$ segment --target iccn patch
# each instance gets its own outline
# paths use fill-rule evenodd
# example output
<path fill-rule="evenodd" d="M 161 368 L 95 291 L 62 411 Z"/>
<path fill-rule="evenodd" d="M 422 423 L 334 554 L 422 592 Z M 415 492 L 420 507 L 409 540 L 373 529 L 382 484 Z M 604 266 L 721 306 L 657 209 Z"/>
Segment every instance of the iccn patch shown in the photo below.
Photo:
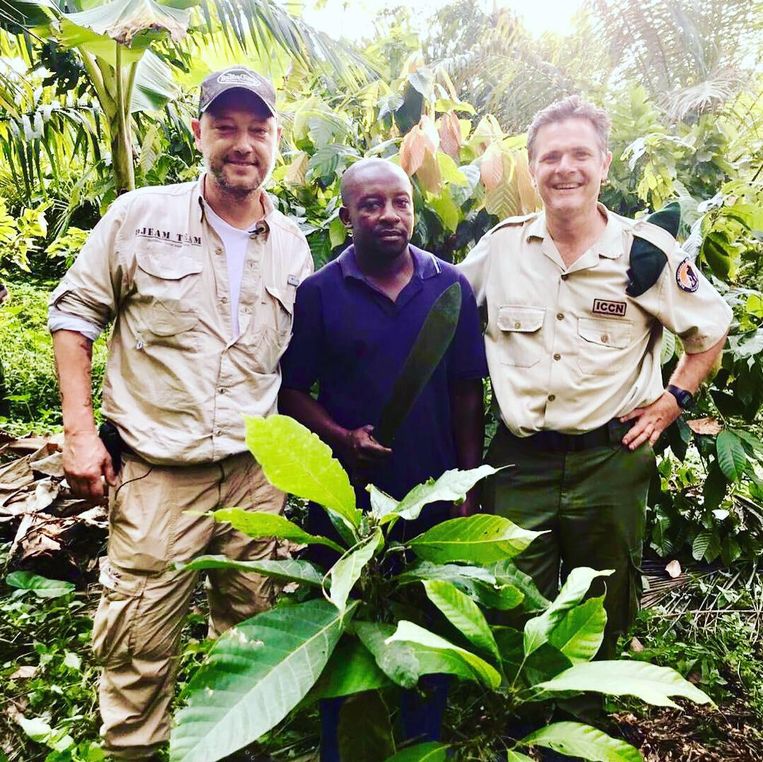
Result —
<path fill-rule="evenodd" d="M 685 258 L 680 264 L 676 271 L 676 282 L 679 288 L 687 292 L 695 292 L 699 286 L 699 277 L 692 263 L 689 258 Z"/>

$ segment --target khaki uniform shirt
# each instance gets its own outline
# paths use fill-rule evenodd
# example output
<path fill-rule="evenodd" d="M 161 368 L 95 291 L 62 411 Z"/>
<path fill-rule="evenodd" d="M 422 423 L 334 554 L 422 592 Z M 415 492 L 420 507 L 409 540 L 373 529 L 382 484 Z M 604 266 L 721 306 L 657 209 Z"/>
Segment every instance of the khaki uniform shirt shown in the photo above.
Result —
<path fill-rule="evenodd" d="M 275 411 L 280 382 L 279 360 L 290 338 L 296 287 L 314 269 L 307 241 L 297 227 L 267 202 L 266 217 L 252 237 L 246 254 L 239 301 L 239 335 L 231 339 L 230 293 L 225 254 L 219 237 L 204 219 L 203 178 L 194 183 L 140 189 L 118 198 L 94 229 L 80 255 L 51 297 L 51 306 L 104 327 L 114 319 L 103 389 L 103 413 L 116 424 L 127 444 L 143 458 L 158 465 L 213 462 L 245 450 L 243 414 L 264 416 Z"/>
<path fill-rule="evenodd" d="M 596 428 L 610 420 L 656 400 L 663 392 L 660 363 L 663 326 L 679 336 L 688 354 L 707 350 L 724 336 L 731 322 L 731 309 L 707 281 L 689 262 L 671 234 L 650 223 L 625 219 L 601 207 L 608 221 L 601 239 L 567 269 L 546 227 L 544 212 L 504 221 L 483 237 L 460 266 L 472 286 L 479 305 L 487 304 L 486 351 L 493 389 L 504 423 L 517 437 L 548 429 L 576 435 Z M 629 254 L 634 231 L 666 253 L 668 261 L 656 283 L 639 297 L 627 296 Z"/>

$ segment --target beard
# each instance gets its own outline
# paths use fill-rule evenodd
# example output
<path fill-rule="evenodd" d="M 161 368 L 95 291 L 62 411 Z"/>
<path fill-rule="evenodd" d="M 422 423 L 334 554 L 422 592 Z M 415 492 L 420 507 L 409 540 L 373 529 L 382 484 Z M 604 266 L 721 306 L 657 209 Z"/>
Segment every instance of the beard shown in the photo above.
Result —
<path fill-rule="evenodd" d="M 221 191 L 227 195 L 242 199 L 261 190 L 269 179 L 275 164 L 274 156 L 264 169 L 261 163 L 251 165 L 254 171 L 249 172 L 243 176 L 236 176 L 232 169 L 233 165 L 223 159 L 214 161 L 210 160 L 205 161 L 207 171 L 214 179 Z"/>

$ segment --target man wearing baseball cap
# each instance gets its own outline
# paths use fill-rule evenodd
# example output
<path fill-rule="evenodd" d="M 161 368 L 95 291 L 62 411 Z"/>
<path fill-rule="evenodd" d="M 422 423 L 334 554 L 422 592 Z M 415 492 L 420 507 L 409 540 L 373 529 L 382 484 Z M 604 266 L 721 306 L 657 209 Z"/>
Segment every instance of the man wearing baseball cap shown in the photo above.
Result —
<path fill-rule="evenodd" d="M 139 189 L 118 198 L 92 232 L 78 259 L 51 296 L 49 319 L 56 354 L 64 420 L 64 469 L 73 494 L 95 500 L 102 498 L 108 481 L 110 529 L 108 555 L 101 567 L 102 598 L 94 621 L 93 648 L 103 667 L 99 693 L 105 751 L 117 759 L 151 760 L 168 737 L 180 631 L 198 577 L 196 572 L 174 570 L 174 564 L 209 552 L 241 559 L 269 559 L 277 551 L 273 540 L 253 540 L 203 514 L 224 505 L 280 513 L 285 496 L 269 484 L 245 446 L 243 416 L 273 414 L 281 379 L 278 362 L 290 338 L 296 286 L 313 270 L 309 247 L 295 224 L 275 210 L 264 188 L 273 167 L 280 133 L 272 83 L 257 73 L 239 66 L 211 74 L 202 82 L 198 117 L 191 126 L 206 169 L 197 182 Z M 210 632 L 216 634 L 269 606 L 273 592 L 268 581 L 254 574 L 218 570 L 209 573 Z M 96 429 L 90 396 L 91 346 L 110 322 L 113 326 L 103 392 L 101 436 Z"/>

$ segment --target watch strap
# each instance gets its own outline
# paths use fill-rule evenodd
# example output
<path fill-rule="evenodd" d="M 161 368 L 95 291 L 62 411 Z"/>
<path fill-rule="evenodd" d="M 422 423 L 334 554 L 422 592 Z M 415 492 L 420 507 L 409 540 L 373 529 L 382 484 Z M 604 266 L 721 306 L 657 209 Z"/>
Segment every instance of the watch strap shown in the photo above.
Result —
<path fill-rule="evenodd" d="M 691 392 L 671 384 L 667 385 L 667 391 L 674 396 L 678 405 L 682 410 L 686 410 L 692 407 L 694 402 L 694 398 Z"/>

